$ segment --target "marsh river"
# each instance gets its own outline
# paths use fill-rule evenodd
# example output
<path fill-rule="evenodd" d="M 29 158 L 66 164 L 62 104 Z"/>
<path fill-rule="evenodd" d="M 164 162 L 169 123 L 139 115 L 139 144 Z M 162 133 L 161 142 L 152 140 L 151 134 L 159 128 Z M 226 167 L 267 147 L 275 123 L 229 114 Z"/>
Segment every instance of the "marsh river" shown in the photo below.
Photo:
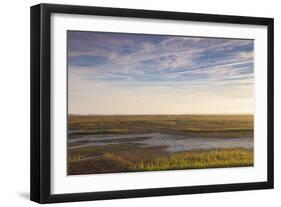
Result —
<path fill-rule="evenodd" d="M 194 150 L 201 150 L 221 148 L 253 148 L 253 138 L 249 137 L 243 138 L 193 138 L 187 137 L 183 135 L 174 135 L 159 133 L 148 133 L 144 134 L 128 134 L 124 135 L 108 134 L 102 134 L 80 135 L 73 138 L 68 139 L 68 144 L 70 148 L 74 148 L 88 146 L 101 146 L 101 145 L 126 143 L 143 145 L 141 147 L 162 146 L 166 146 L 166 150 L 170 152 L 176 152 Z"/>

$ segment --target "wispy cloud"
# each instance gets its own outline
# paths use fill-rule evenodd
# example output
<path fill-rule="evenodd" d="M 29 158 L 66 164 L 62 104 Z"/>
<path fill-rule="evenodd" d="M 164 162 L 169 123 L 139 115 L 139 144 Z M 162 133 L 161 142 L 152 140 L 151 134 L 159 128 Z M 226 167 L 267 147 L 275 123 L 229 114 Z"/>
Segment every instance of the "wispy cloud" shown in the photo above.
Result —
<path fill-rule="evenodd" d="M 148 103 L 148 97 L 154 96 L 161 100 L 160 96 L 179 98 L 179 94 L 185 97 L 189 97 L 192 93 L 192 97 L 200 91 L 204 96 L 204 100 L 211 97 L 216 93 L 222 94 L 218 100 L 226 102 L 245 99 L 251 102 L 253 97 L 252 87 L 253 89 L 254 47 L 253 40 L 214 38 L 185 37 L 162 35 L 150 35 L 92 32 L 78 32 L 72 31 L 68 33 L 68 50 L 69 92 L 71 100 L 80 104 L 82 99 L 93 100 L 88 104 L 95 106 L 94 98 L 99 100 L 105 103 L 108 98 L 102 93 L 110 95 L 112 100 L 116 99 L 117 94 L 121 97 L 131 94 L 130 92 L 142 94 L 138 99 Z M 252 106 L 249 102 L 243 109 L 235 109 L 234 111 L 253 111 Z M 79 113 L 79 104 L 73 108 L 73 112 Z M 93 113 L 99 113 L 92 108 L 87 111 Z M 108 111 L 110 112 L 119 111 L 118 107 Z M 225 112 L 234 110 L 233 109 L 225 108 Z M 181 113 L 187 113 L 191 110 L 186 110 Z M 144 90 L 149 95 L 143 95 Z M 97 89 L 98 85 L 103 87 Z M 242 88 L 244 92 L 239 92 Z M 101 89 L 101 93 L 96 91 Z M 203 100 L 197 98 L 199 102 Z M 95 96 L 100 93 L 99 97 Z"/>

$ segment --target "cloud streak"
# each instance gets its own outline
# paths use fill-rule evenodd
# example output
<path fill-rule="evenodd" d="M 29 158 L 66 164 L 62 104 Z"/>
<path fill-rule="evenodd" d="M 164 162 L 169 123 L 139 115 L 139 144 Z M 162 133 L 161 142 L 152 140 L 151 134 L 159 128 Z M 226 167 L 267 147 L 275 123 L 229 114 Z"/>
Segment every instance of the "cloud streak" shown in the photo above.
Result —
<path fill-rule="evenodd" d="M 142 100 L 144 107 L 143 113 L 164 113 L 162 107 L 171 109 L 176 103 L 163 99 L 164 96 L 187 105 L 176 112 L 165 111 L 165 113 L 206 113 L 207 109 L 201 102 L 216 98 L 227 105 L 221 108 L 222 112 L 227 113 L 252 112 L 254 73 L 254 40 L 228 39 L 220 38 L 182 37 L 178 36 L 130 34 L 95 32 L 83 32 L 69 31 L 68 36 L 68 64 L 70 108 L 71 113 L 125 113 L 118 106 L 107 109 L 101 110 L 102 107 L 97 107 L 97 98 L 101 106 L 106 104 L 109 98 L 114 101 L 118 102 L 119 98 L 126 100 L 127 96 L 135 93 L 134 97 L 139 95 L 136 100 Z M 160 108 L 155 111 L 155 106 L 148 110 L 150 101 L 151 97 L 157 98 Z M 81 112 L 83 99 L 86 104 L 84 108 L 88 110 Z M 194 98 L 194 94 L 202 95 L 206 98 Z M 232 107 L 226 107 L 231 102 L 237 105 Z M 239 105 L 237 101 L 239 100 L 245 104 Z M 194 107 L 198 104 L 203 107 Z M 141 113 L 142 107 L 138 107 Z"/>

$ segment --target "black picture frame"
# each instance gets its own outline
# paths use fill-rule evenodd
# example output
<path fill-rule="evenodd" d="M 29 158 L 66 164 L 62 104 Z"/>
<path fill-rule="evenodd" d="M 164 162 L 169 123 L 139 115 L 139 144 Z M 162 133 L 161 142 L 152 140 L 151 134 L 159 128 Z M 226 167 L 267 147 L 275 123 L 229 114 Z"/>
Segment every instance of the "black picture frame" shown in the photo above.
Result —
<path fill-rule="evenodd" d="M 96 200 L 126 198 L 187 194 L 236 191 L 262 189 L 272 189 L 274 185 L 274 149 L 273 145 L 274 119 L 274 103 L 273 99 L 274 93 L 273 63 L 274 41 L 274 20 L 270 18 L 203 14 L 161 11 L 143 10 L 111 8 L 48 4 L 40 4 L 31 7 L 31 110 L 31 150 L 30 155 L 31 159 L 30 190 L 30 200 L 40 203 L 46 203 L 63 202 Z M 50 51 L 50 35 L 51 29 L 50 16 L 54 13 L 59 13 L 123 17 L 145 18 L 154 19 L 175 20 L 199 22 L 208 22 L 256 25 L 262 25 L 267 26 L 267 41 L 268 45 L 267 52 L 267 72 L 268 76 L 267 89 L 268 96 L 267 99 L 267 165 L 267 181 L 263 182 L 256 182 L 229 184 L 208 185 L 198 186 L 175 187 L 129 190 L 98 192 L 91 192 L 68 194 L 51 194 L 51 179 L 50 174 L 51 166 L 50 153 L 51 145 L 50 141 L 51 119 L 51 97 L 50 82 L 51 78 L 50 69 Z"/>

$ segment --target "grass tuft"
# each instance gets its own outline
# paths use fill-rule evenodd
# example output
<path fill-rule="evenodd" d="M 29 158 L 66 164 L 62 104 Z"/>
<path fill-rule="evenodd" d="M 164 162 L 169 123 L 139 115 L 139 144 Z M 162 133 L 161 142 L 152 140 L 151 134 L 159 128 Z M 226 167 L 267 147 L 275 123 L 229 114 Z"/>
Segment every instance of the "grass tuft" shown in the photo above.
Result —
<path fill-rule="evenodd" d="M 73 155 L 68 155 L 68 162 L 78 161 L 82 159 L 82 156 L 79 154 L 71 154 Z"/>

